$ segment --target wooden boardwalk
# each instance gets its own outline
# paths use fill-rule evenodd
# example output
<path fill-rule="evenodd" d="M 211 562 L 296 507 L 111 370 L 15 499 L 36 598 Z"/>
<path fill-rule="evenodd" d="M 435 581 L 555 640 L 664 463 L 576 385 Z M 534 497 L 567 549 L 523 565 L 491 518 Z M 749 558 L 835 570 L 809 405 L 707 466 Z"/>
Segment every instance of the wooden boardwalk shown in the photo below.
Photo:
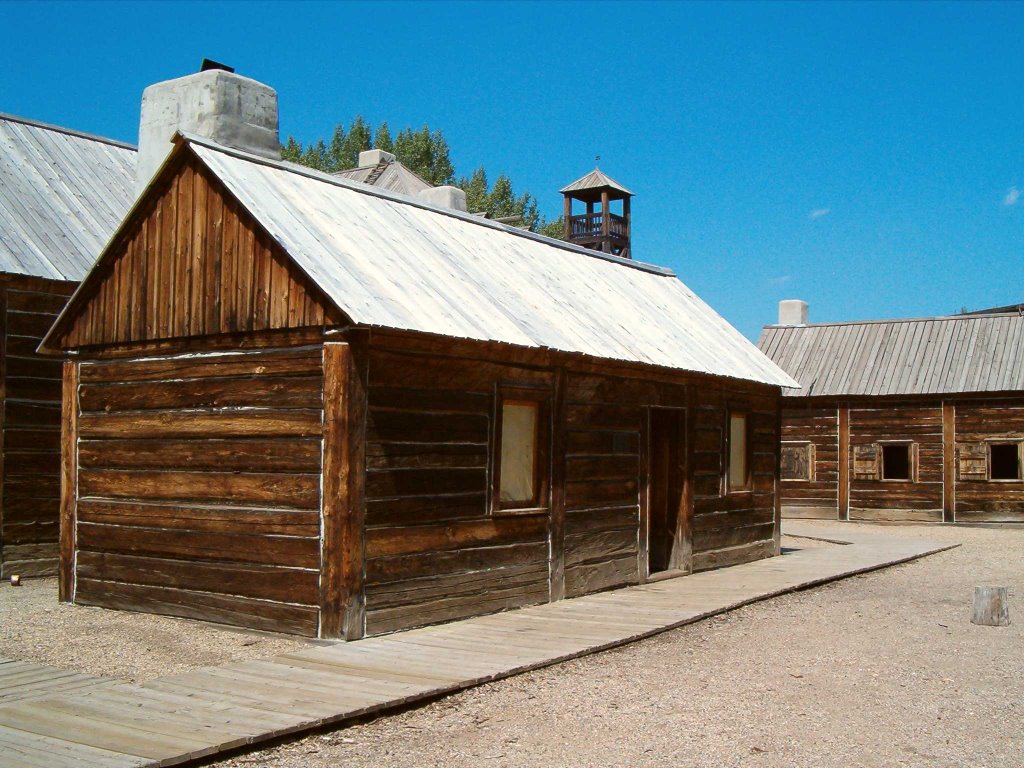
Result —
<path fill-rule="evenodd" d="M 745 565 L 349 643 L 316 647 L 263 660 L 238 662 L 153 680 L 140 685 L 100 681 L 104 684 L 0 706 L 0 768 L 19 766 L 106 766 L 173 765 L 406 704 L 616 646 L 772 596 L 898 563 L 950 548 L 948 544 L 901 538 L 856 526 L 835 527 L 836 535 L 849 546 L 810 548 Z M 795 536 L 807 531 L 798 522 L 786 522 L 786 532 Z M 0 702 L 7 692 L 0 677 Z"/>

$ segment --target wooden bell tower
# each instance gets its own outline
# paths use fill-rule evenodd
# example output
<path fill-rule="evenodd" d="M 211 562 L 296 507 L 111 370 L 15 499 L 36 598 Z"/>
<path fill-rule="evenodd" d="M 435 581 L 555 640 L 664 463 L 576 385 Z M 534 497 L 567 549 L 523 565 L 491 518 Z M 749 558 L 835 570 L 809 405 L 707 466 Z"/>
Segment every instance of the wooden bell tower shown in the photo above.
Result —
<path fill-rule="evenodd" d="M 634 194 L 596 168 L 592 172 L 560 190 L 564 197 L 564 239 L 580 246 L 631 259 L 630 242 L 630 199 Z M 573 215 L 573 200 L 585 203 L 586 213 Z M 620 213 L 612 213 L 612 202 L 620 203 Z"/>

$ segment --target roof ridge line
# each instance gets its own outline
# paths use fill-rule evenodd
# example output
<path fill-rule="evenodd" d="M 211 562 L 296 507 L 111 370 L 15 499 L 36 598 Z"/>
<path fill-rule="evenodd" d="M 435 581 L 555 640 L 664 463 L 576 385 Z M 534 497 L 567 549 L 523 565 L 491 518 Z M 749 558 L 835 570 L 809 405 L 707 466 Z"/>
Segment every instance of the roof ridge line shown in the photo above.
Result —
<path fill-rule="evenodd" d="M 69 135 L 130 150 L 137 151 L 137 146 L 126 142 L 48 123 L 7 113 L 0 112 L 0 121 L 6 121 L 13 122 Z"/>
<path fill-rule="evenodd" d="M 246 161 L 264 165 L 360 193 L 416 207 L 508 233 L 516 236 L 550 245 L 574 253 L 660 276 L 676 278 L 676 273 L 671 268 L 628 259 L 581 247 L 567 242 L 499 223 L 494 220 L 482 218 L 469 213 L 430 204 L 416 198 L 329 174 L 288 161 L 276 160 L 218 144 L 209 139 L 179 130 L 179 135 L 186 141 Z"/>
<path fill-rule="evenodd" d="M 762 330 L 790 329 L 837 326 L 926 322 L 947 321 L 975 320 L 1007 317 L 1011 318 L 1024 316 L 1016 312 L 983 314 L 929 316 L 923 317 L 861 320 L 853 321 L 840 321 L 802 324 L 795 325 L 791 324 L 766 324 L 762 326 Z"/>

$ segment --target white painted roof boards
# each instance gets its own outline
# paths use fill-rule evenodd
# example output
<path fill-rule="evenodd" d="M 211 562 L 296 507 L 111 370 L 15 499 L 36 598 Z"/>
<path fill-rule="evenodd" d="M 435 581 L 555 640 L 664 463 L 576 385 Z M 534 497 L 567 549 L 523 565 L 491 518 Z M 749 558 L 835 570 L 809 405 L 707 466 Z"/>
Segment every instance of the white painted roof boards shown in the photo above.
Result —
<path fill-rule="evenodd" d="M 916 319 L 765 327 L 757 346 L 804 387 L 783 393 L 790 396 L 887 396 L 1024 391 L 1024 316 L 1017 313 L 970 315 Z"/>
<path fill-rule="evenodd" d="M 588 250 L 449 209 L 438 208 L 368 186 L 231 150 L 187 135 L 190 147 L 322 291 L 357 324 L 554 350 L 723 376 L 785 387 L 796 384 L 668 270 Z"/>
<path fill-rule="evenodd" d="M 6 115 L 0 114 L 0 273 L 27 275 L 56 280 L 78 281 L 83 278 L 132 205 L 136 150 L 128 145 Z"/>

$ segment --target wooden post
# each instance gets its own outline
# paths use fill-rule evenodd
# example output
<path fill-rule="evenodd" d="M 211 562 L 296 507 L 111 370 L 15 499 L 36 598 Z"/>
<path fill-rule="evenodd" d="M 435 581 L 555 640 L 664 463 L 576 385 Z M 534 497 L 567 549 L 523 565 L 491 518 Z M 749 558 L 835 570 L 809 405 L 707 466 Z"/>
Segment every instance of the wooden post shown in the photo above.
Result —
<path fill-rule="evenodd" d="M 79 363 L 75 360 L 66 360 L 63 365 L 61 449 L 61 492 L 59 542 L 58 590 L 60 602 L 75 602 L 75 556 L 76 548 L 78 460 L 78 436 L 77 432 L 78 410 Z"/>
<path fill-rule="evenodd" d="M 693 527 L 695 506 L 694 499 L 694 452 L 696 413 L 696 398 L 694 386 L 689 384 L 686 388 L 686 402 L 684 430 L 684 479 L 683 502 L 680 518 L 681 535 L 679 563 L 678 567 L 686 573 L 692 573 L 693 537 Z"/>
<path fill-rule="evenodd" d="M 1008 626 L 1010 622 L 1008 608 L 1008 587 L 992 587 L 976 586 L 975 590 L 972 617 L 971 622 L 978 625 L 997 626 Z"/>
<path fill-rule="evenodd" d="M 564 240 L 569 241 L 571 238 L 572 199 L 567 193 L 564 197 L 564 211 L 563 215 L 564 221 Z"/>
<path fill-rule="evenodd" d="M 7 288 L 0 288 L 0 573 L 3 573 L 4 545 L 3 535 L 4 501 L 3 488 L 4 484 L 3 480 L 5 476 L 4 443 L 6 400 L 7 356 Z"/>
<path fill-rule="evenodd" d="M 610 253 L 611 250 L 609 238 L 610 232 L 610 202 L 608 190 L 606 189 L 601 192 L 602 218 L 602 251 Z"/>
<path fill-rule="evenodd" d="M 638 535 L 638 565 L 639 583 L 645 583 L 649 575 L 649 535 L 650 511 L 651 445 L 651 408 L 647 407 L 642 410 L 639 440 L 639 474 L 638 497 L 639 512 Z"/>
<path fill-rule="evenodd" d="M 323 348 L 324 390 L 323 518 L 321 536 L 320 637 L 341 637 L 350 641 L 364 635 L 365 611 L 363 584 L 364 567 L 365 457 L 366 400 L 364 360 L 352 343 L 326 342 Z"/>
<path fill-rule="evenodd" d="M 564 549 L 565 529 L 566 425 L 566 375 L 564 369 L 559 368 L 555 377 L 551 432 L 552 438 L 551 461 L 551 499 L 550 532 L 549 600 L 553 602 L 565 598 L 565 553 Z"/>
<path fill-rule="evenodd" d="M 956 461 L 955 450 L 955 404 L 943 401 L 943 522 L 950 523 L 955 522 L 955 488 L 956 478 L 955 465 Z"/>
<path fill-rule="evenodd" d="M 627 196 L 623 198 L 623 214 L 625 221 L 625 233 L 626 245 L 623 254 L 626 258 L 631 258 L 631 198 Z"/>
<path fill-rule="evenodd" d="M 850 463 L 849 405 L 845 404 L 838 406 L 838 520 L 849 520 Z"/>
<path fill-rule="evenodd" d="M 774 529 L 773 542 L 775 555 L 781 554 L 782 497 L 781 475 L 782 413 L 782 403 L 783 397 L 780 391 L 776 409 L 775 433 L 773 442 L 775 455 L 774 460 L 775 469 L 774 474 Z M 813 470 L 813 463 L 811 469 Z"/>

